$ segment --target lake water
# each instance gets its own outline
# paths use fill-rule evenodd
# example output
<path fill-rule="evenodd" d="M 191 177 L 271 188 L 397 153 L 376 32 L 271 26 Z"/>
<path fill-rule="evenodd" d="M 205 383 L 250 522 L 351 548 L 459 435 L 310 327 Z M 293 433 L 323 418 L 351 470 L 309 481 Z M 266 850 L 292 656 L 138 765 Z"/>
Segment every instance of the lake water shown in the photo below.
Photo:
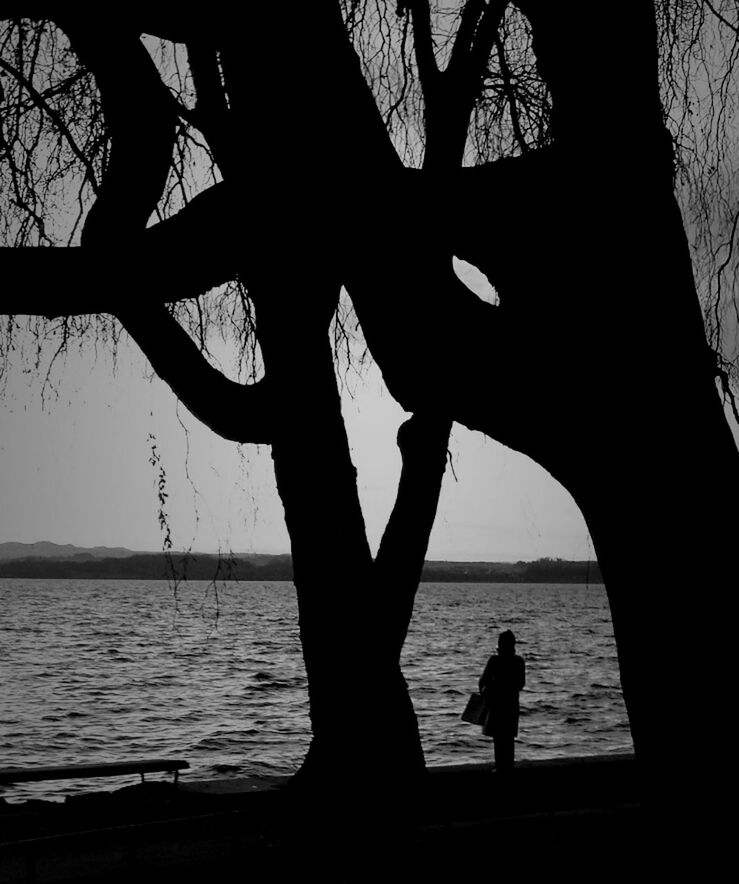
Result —
<path fill-rule="evenodd" d="M 0 671 L 0 766 L 28 766 L 178 756 L 190 762 L 187 780 L 293 773 L 309 744 L 307 689 L 298 636 L 295 591 L 290 583 L 181 584 L 176 591 L 165 581 L 0 580 Z M 421 584 L 403 660 L 429 764 L 485 762 L 492 759 L 492 742 L 458 718 L 502 629 L 514 629 L 527 665 L 527 685 L 521 696 L 521 715 L 517 759 L 532 759 L 631 751 L 631 741 L 621 694 L 611 622 L 604 587 L 596 585 L 488 584 Z M 5 787 L 4 797 L 11 802 L 31 798 L 59 798 L 75 792 L 115 788 L 136 781 L 131 778 L 27 784 Z"/>

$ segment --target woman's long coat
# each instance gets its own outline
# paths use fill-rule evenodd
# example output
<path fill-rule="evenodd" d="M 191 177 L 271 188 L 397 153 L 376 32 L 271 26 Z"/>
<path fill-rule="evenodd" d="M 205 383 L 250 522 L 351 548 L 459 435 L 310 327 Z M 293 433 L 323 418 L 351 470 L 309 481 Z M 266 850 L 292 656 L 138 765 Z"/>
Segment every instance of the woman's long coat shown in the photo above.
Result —
<path fill-rule="evenodd" d="M 525 666 L 523 658 L 518 655 L 497 653 L 491 656 L 488 661 L 479 683 L 480 692 L 485 700 L 487 709 L 482 725 L 484 735 L 495 737 L 515 737 L 518 733 L 519 705 L 519 693 L 525 684 Z"/>

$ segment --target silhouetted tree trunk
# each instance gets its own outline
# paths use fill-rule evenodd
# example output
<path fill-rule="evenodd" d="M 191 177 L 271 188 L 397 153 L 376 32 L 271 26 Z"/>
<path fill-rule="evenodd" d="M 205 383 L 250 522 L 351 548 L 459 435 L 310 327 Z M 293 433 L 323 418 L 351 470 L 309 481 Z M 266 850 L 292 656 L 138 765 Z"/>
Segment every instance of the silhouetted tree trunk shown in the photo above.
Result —
<path fill-rule="evenodd" d="M 272 446 L 277 482 L 291 539 L 295 584 L 298 596 L 301 638 L 309 688 L 313 741 L 298 783 L 321 789 L 353 790 L 361 783 L 360 801 L 379 788 L 387 795 L 387 782 L 401 794 L 416 781 L 425 768 L 417 722 L 400 667 L 400 653 L 411 615 L 445 464 L 448 424 L 435 449 L 435 481 L 429 482 L 429 470 L 420 466 L 423 482 L 417 493 L 404 487 L 396 505 L 397 519 L 403 521 L 399 536 L 393 545 L 389 526 L 382 554 L 374 565 L 368 547 L 333 372 L 331 353 L 327 343 L 315 363 L 317 371 L 305 371 L 301 379 L 290 383 L 291 409 Z M 326 570 L 325 558 L 317 552 L 331 548 L 332 570 Z M 405 484 L 413 484 L 405 468 Z M 320 432 L 306 429 L 318 425 Z"/>
<path fill-rule="evenodd" d="M 226 50 L 224 71 L 231 101 L 247 133 L 239 164 L 230 173 L 260 223 L 245 249 L 242 274 L 256 307 L 259 338 L 272 394 L 276 403 L 271 440 L 275 474 L 291 542 L 303 652 L 308 679 L 313 740 L 296 784 L 322 790 L 354 790 L 361 781 L 360 795 L 390 781 L 399 793 L 425 769 L 417 722 L 400 667 L 399 634 L 407 629 L 444 471 L 449 421 L 442 439 L 432 439 L 433 451 L 441 450 L 441 465 L 419 504 L 414 499 L 403 504 L 407 526 L 421 524 L 421 543 L 394 544 L 389 570 L 398 569 L 392 588 L 408 600 L 394 615 L 386 571 L 379 575 L 370 553 L 342 416 L 328 331 L 338 301 L 340 276 L 334 261 L 341 260 L 339 230 L 346 225 L 346 201 L 339 182 L 359 160 L 343 143 L 345 121 L 334 113 L 337 84 L 335 56 L 350 53 L 337 9 L 295 10 L 294 28 L 284 35 L 280 55 L 267 54 L 260 44 L 245 58 L 241 38 Z M 312 87 L 322 100 L 299 105 L 288 114 L 273 100 L 276 93 L 288 95 L 294 85 L 294 71 L 303 64 L 312 70 Z M 310 45 L 310 33 L 325 35 L 327 26 L 337 38 L 316 55 Z M 269 32 L 280 14 L 276 8 L 262 12 Z M 327 572 L 322 552 L 331 547 L 333 571 Z M 279 182 L 278 193 L 291 195 L 288 205 L 275 199 L 275 182 Z M 296 136 L 300 144 L 300 163 L 293 159 Z"/>
<path fill-rule="evenodd" d="M 403 231 L 403 250 L 376 272 L 370 251 L 355 247 L 355 266 L 349 286 L 371 346 L 395 395 L 409 408 L 434 400 L 457 420 L 533 457 L 566 486 L 582 509 L 592 535 L 609 594 L 624 692 L 637 751 L 658 767 L 670 766 L 684 741 L 707 753 L 705 718 L 685 713 L 686 696 L 715 696 L 717 655 L 691 654 L 689 667 L 672 664 L 686 635 L 697 626 L 690 599 L 702 587 L 719 595 L 731 575 L 739 460 L 715 387 L 716 365 L 705 339 L 682 220 L 673 193 L 671 143 L 662 119 L 656 71 L 657 45 L 651 4 L 634 2 L 614 10 L 585 3 L 520 3 L 533 26 L 537 60 L 553 97 L 552 145 L 535 153 L 454 174 L 422 174 L 405 192 L 417 211 Z M 500 307 L 491 312 L 459 295 L 438 261 L 439 241 L 483 270 L 499 291 Z M 403 365 L 381 326 L 382 315 L 393 315 L 393 335 L 407 339 Z M 414 378 L 406 363 L 421 360 L 424 348 L 445 358 L 429 365 L 424 379 Z M 438 303 L 455 303 L 458 311 L 437 311 Z M 438 193 L 448 193 L 448 203 L 440 210 Z M 423 224 L 435 212 L 437 227 Z"/>
<path fill-rule="evenodd" d="M 342 801 L 365 802 L 379 789 L 387 795 L 388 781 L 400 796 L 411 788 L 425 768 L 417 722 L 400 667 L 400 653 L 410 618 L 436 508 L 445 464 L 450 422 L 436 417 L 411 421 L 400 435 L 404 461 L 398 498 L 376 564 L 370 554 L 342 413 L 328 328 L 340 292 L 306 226 L 304 245 L 292 252 L 296 270 L 286 268 L 279 276 L 280 297 L 276 297 L 273 268 L 279 257 L 265 242 L 249 265 L 250 290 L 256 304 L 261 344 L 273 396 L 281 403 L 272 424 L 272 458 L 291 542 L 303 653 L 308 680 L 313 741 L 295 784 L 308 789 L 341 793 Z M 305 223 L 298 212 L 285 226 Z M 331 548 L 331 569 L 326 569 L 325 550 Z"/>
<path fill-rule="evenodd" d="M 588 523 L 609 594 L 625 695 L 636 748 L 653 759 L 666 750 L 682 727 L 685 696 L 711 684 L 713 663 L 706 656 L 672 678 L 664 671 L 695 624 L 690 608 L 692 594 L 707 586 L 719 595 L 729 573 L 739 461 L 715 388 L 715 364 L 706 345 L 685 235 L 673 192 L 671 143 L 662 120 L 657 78 L 657 40 L 651 3 L 622 4 L 618 12 L 586 3 L 570 3 L 565 10 L 540 1 L 519 4 L 532 22 L 538 65 L 552 92 L 554 141 L 547 181 L 512 253 L 502 248 L 485 264 L 493 279 L 500 277 L 501 300 L 517 325 L 528 328 L 532 370 L 528 375 L 542 432 L 525 447 L 572 491 Z"/>

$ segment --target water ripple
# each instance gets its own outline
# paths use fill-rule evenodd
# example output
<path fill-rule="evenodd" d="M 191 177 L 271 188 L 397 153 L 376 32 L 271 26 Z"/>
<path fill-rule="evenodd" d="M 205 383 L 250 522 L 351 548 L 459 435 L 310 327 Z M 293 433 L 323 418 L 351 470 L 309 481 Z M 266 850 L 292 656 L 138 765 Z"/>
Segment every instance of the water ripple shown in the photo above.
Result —
<path fill-rule="evenodd" d="M 267 776 L 295 772 L 307 748 L 310 736 L 306 677 L 299 644 L 294 589 L 287 583 L 224 584 L 218 588 L 222 614 L 217 622 L 203 613 L 208 584 L 191 582 L 178 588 L 177 599 L 164 581 L 29 581 L 0 579 L 0 604 L 4 613 L 0 642 L 4 659 L 0 693 L 2 766 L 76 763 L 140 757 L 183 756 L 191 763 L 185 777 L 192 780 L 223 776 Z M 492 742 L 458 717 L 502 629 L 514 628 L 527 663 L 527 686 L 521 697 L 521 726 L 517 757 L 532 758 L 612 752 L 631 748 L 619 685 L 616 655 L 606 597 L 602 587 L 526 585 L 426 584 L 421 586 L 402 662 L 417 713 L 427 761 L 432 764 L 488 760 Z M 132 779 L 17 785 L 3 793 L 11 801 L 128 785 Z"/>

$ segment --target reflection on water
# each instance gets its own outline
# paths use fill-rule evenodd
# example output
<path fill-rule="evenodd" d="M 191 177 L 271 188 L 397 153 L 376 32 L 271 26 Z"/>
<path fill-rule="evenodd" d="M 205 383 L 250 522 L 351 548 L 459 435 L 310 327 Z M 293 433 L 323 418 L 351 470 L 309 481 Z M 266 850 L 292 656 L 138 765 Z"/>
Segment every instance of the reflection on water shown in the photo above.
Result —
<path fill-rule="evenodd" d="M 0 766 L 76 763 L 178 755 L 190 761 L 188 780 L 294 772 L 308 746 L 309 730 L 306 682 L 298 638 L 296 601 L 291 583 L 220 584 L 217 593 L 203 581 L 180 585 L 176 595 L 164 581 L 33 581 L 1 579 L 0 600 L 4 614 L 0 635 Z M 501 629 L 513 628 L 527 663 L 527 686 L 521 697 L 521 723 L 517 757 L 530 759 L 629 750 L 631 743 L 619 686 L 615 649 L 605 593 L 601 586 L 478 584 L 422 584 L 403 657 L 404 668 L 418 715 L 427 761 L 432 764 L 489 760 L 492 745 L 476 728 L 458 719 Z M 130 783 L 130 779 L 9 786 L 4 794 L 9 800 L 54 796 Z"/>

